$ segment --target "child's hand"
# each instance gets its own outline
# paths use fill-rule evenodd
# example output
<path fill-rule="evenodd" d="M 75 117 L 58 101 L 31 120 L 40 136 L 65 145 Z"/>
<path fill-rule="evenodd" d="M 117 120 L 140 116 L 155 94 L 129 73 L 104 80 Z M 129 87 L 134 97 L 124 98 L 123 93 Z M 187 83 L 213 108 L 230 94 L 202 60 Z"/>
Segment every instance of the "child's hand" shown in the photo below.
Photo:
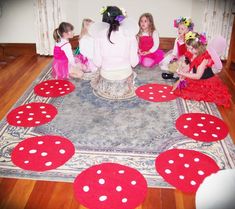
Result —
<path fill-rule="evenodd" d="M 145 51 L 141 52 L 141 55 L 146 55 L 150 53 L 149 51 Z"/>

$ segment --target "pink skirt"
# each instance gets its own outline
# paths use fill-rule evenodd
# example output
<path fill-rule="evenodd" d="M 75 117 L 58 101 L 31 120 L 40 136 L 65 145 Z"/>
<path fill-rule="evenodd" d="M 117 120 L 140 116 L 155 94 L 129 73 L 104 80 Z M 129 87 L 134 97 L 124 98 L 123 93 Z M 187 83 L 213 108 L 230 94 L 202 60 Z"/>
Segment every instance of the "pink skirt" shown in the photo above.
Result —
<path fill-rule="evenodd" d="M 140 56 L 140 63 L 138 63 L 144 67 L 151 68 L 158 64 L 163 60 L 164 56 L 164 52 L 161 50 L 157 50 L 153 53 L 152 53 L 145 55 Z"/>
<path fill-rule="evenodd" d="M 55 59 L 53 60 L 52 71 L 52 75 L 54 79 L 69 79 L 69 73 L 68 64 L 68 60 L 61 60 Z"/>
<path fill-rule="evenodd" d="M 97 68 L 92 61 L 92 60 L 89 59 L 81 54 L 79 54 L 75 56 L 75 63 L 79 65 L 81 70 L 85 73 L 95 72 L 97 69 Z"/>

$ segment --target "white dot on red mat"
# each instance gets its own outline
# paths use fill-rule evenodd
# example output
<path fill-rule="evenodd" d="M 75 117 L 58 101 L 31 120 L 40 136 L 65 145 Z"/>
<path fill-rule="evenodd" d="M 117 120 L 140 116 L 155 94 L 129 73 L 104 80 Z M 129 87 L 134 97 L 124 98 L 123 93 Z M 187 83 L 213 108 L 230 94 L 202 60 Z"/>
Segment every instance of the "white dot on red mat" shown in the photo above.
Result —
<path fill-rule="evenodd" d="M 190 183 L 190 184 L 194 186 L 195 184 L 196 186 L 196 182 L 192 180 Z"/>
<path fill-rule="evenodd" d="M 89 190 L 89 186 L 84 186 L 83 189 L 84 192 L 88 192 Z"/>
<path fill-rule="evenodd" d="M 161 90 L 157 91 L 160 93 L 163 93 L 163 91 Z"/>
<path fill-rule="evenodd" d="M 194 158 L 195 163 L 196 162 L 199 162 L 201 160 L 198 158 Z"/>
<path fill-rule="evenodd" d="M 212 124 L 214 124 L 214 121 L 210 121 L 209 123 Z"/>
<path fill-rule="evenodd" d="M 170 92 L 170 94 L 173 94 L 173 92 Z"/>
<path fill-rule="evenodd" d="M 40 121 L 35 121 L 35 124 L 40 124 Z"/>
<path fill-rule="evenodd" d="M 123 170 L 119 170 L 118 173 L 120 174 L 124 174 L 125 171 Z"/>
<path fill-rule="evenodd" d="M 18 113 L 21 114 L 23 114 L 23 111 L 19 111 Z"/>
<path fill-rule="evenodd" d="M 199 136 L 199 134 L 197 133 L 192 134 L 195 136 Z"/>
<path fill-rule="evenodd" d="M 66 90 L 70 90 L 70 88 L 66 88 Z"/>
<path fill-rule="evenodd" d="M 208 131 L 205 130 L 201 130 L 202 133 L 206 133 Z"/>
<path fill-rule="evenodd" d="M 134 181 L 131 181 L 132 186 L 133 185 L 136 185 L 136 181 L 132 180 Z"/>
<path fill-rule="evenodd" d="M 97 170 L 97 174 L 101 174 L 101 170 Z"/>
<path fill-rule="evenodd" d="M 48 161 L 50 162 L 46 162 L 45 165 L 46 166 L 51 166 L 52 164 L 52 162 Z"/>
<path fill-rule="evenodd" d="M 189 121 L 193 118 L 187 117 L 189 118 L 186 118 L 187 121 Z"/>
<path fill-rule="evenodd" d="M 217 131 L 218 130 L 222 129 L 220 127 L 216 127 Z"/>
<path fill-rule="evenodd" d="M 165 87 L 162 88 L 167 89 L 166 85 Z"/>
<path fill-rule="evenodd" d="M 201 170 L 199 170 L 198 173 L 200 175 L 204 175 L 204 172 Z"/>
<path fill-rule="evenodd" d="M 68 84 L 64 84 L 64 86 L 68 86 Z"/>
<path fill-rule="evenodd" d="M 182 175 L 179 176 L 180 179 L 184 179 L 185 177 Z"/>
<path fill-rule="evenodd" d="M 188 129 L 188 125 L 187 125 L 182 126 L 186 129 L 187 127 Z"/>
<path fill-rule="evenodd" d="M 202 121 L 203 120 L 207 119 L 205 117 L 201 117 Z"/>
<path fill-rule="evenodd" d="M 183 153 L 179 153 L 179 157 L 182 157 L 180 158 L 184 157 L 184 154 Z"/>
<path fill-rule="evenodd" d="M 153 92 L 149 92 L 149 94 L 153 95 L 154 93 Z"/>
<path fill-rule="evenodd" d="M 62 155 L 63 153 L 64 155 L 65 151 L 64 149 L 60 149 L 59 151 Z"/>
<path fill-rule="evenodd" d="M 169 169 L 165 169 L 165 173 L 168 174 L 172 173 L 171 172 L 171 170 Z"/>
<path fill-rule="evenodd" d="M 30 121 L 34 119 L 31 117 L 27 119 Z"/>
<path fill-rule="evenodd" d="M 57 84 L 59 84 L 59 82 L 54 83 Z"/>
<path fill-rule="evenodd" d="M 189 164 L 185 163 L 184 166 L 185 168 L 189 168 L 191 166 Z"/>
<path fill-rule="evenodd" d="M 20 124 L 21 122 L 22 121 L 17 121 L 17 124 Z"/>
<path fill-rule="evenodd" d="M 40 90 L 44 90 L 44 88 L 40 88 Z"/>
<path fill-rule="evenodd" d="M 37 152 L 37 150 L 33 149 L 28 152 L 31 154 L 33 154 Z"/>
<path fill-rule="evenodd" d="M 62 90 L 62 88 L 57 88 L 60 90 Z"/>
<path fill-rule="evenodd" d="M 45 92 L 45 94 L 50 94 L 50 92 Z"/>
<path fill-rule="evenodd" d="M 27 105 L 26 108 L 29 109 L 32 107 L 29 105 Z"/>
<path fill-rule="evenodd" d="M 167 161 L 170 163 L 168 164 L 173 164 L 175 162 L 172 160 Z"/>
<path fill-rule="evenodd" d="M 154 99 L 154 97 L 149 97 L 149 99 Z"/>
<path fill-rule="evenodd" d="M 48 85 L 48 83 L 44 83 L 44 85 Z"/>
<path fill-rule="evenodd" d="M 103 179 L 99 179 L 99 183 L 102 184 L 106 183 L 105 182 L 105 180 Z"/>
<path fill-rule="evenodd" d="M 23 162 L 26 164 L 28 164 L 30 162 L 27 160 Z"/>
<path fill-rule="evenodd" d="M 162 98 L 166 98 L 166 96 L 164 95 L 162 95 Z"/>
<path fill-rule="evenodd" d="M 198 122 L 197 126 L 202 127 L 203 127 L 203 124 L 199 123 Z"/>
<path fill-rule="evenodd" d="M 49 155 L 45 152 L 43 152 L 42 151 L 41 156 L 44 156 L 42 157 Z"/>
<path fill-rule="evenodd" d="M 46 115 L 46 118 L 51 118 L 51 116 L 50 115 Z"/>
<path fill-rule="evenodd" d="M 38 141 L 39 146 L 40 145 L 44 143 L 43 141 Z"/>
<path fill-rule="evenodd" d="M 144 90 L 140 90 L 140 92 L 144 92 Z"/>
<path fill-rule="evenodd" d="M 33 116 L 35 114 L 33 113 L 29 113 L 30 116 Z"/>
<path fill-rule="evenodd" d="M 149 89 L 153 89 L 154 88 L 150 86 Z"/>
<path fill-rule="evenodd" d="M 24 147 L 20 147 L 19 149 L 20 151 L 24 150 Z"/>
<path fill-rule="evenodd" d="M 122 191 L 122 187 L 121 186 L 117 186 L 116 188 L 116 192 L 117 190 L 118 192 Z"/>
<path fill-rule="evenodd" d="M 45 109 L 45 106 L 40 106 L 40 109 Z"/>
<path fill-rule="evenodd" d="M 47 112 L 46 111 L 42 111 L 42 114 L 46 114 Z"/>
<path fill-rule="evenodd" d="M 66 92 L 63 91 L 61 92 L 60 93 L 60 94 L 64 94 Z"/>
<path fill-rule="evenodd" d="M 123 198 L 122 201 L 122 203 L 126 203 L 127 202 L 127 198 Z"/>
<path fill-rule="evenodd" d="M 55 144 L 61 144 L 61 142 L 59 141 L 55 141 Z"/>
<path fill-rule="evenodd" d="M 104 196 L 100 196 L 99 199 L 101 201 L 105 201 L 107 198 L 107 196 L 103 195 Z"/>
<path fill-rule="evenodd" d="M 17 119 L 21 117 L 20 116 L 16 116 Z"/>
<path fill-rule="evenodd" d="M 219 136 L 216 134 L 212 134 L 213 137 L 216 138 Z"/>
<path fill-rule="evenodd" d="M 54 88 L 54 86 L 50 86 L 50 88 Z"/>

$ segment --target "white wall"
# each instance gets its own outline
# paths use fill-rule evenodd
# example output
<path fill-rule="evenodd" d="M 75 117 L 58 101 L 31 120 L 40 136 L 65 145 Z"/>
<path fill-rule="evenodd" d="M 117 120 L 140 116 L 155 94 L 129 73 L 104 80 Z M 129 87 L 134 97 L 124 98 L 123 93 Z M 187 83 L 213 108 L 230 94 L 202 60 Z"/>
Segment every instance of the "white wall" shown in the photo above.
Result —
<path fill-rule="evenodd" d="M 36 30 L 35 19 L 33 9 L 33 0 L 0 0 L 3 6 L 3 12 L 1 17 L 0 18 L 0 43 L 35 43 L 36 39 Z"/>
<path fill-rule="evenodd" d="M 101 20 L 100 10 L 102 6 L 115 5 L 125 8 L 129 16 L 132 17 L 138 21 L 140 15 L 145 12 L 150 12 L 154 17 L 156 26 L 159 33 L 160 37 L 176 37 L 176 30 L 173 26 L 173 20 L 180 16 L 191 16 L 196 25 L 195 29 L 201 31 L 205 4 L 205 0 L 61 0 L 62 6 L 62 16 L 63 20 L 72 23 L 75 27 L 75 34 L 80 34 L 81 23 L 83 18 L 90 18 L 97 22 Z M 33 2 L 36 0 L 0 0 L 4 2 L 3 13 L 2 17 L 0 17 L 0 43 L 35 43 L 36 39 L 36 29 L 34 11 Z"/>

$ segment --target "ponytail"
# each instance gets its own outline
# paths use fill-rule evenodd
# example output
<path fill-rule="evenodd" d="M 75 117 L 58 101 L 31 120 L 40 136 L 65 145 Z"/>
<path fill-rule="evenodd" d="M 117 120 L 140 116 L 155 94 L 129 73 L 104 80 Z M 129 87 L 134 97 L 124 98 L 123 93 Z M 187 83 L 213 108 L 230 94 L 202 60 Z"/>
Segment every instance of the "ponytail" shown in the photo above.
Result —
<path fill-rule="evenodd" d="M 111 23 L 109 28 L 107 37 L 108 37 L 109 42 L 113 44 L 113 43 L 110 39 L 110 38 L 112 31 L 117 31 L 120 25 L 121 24 L 117 21 L 113 21 L 115 22 Z"/>
<path fill-rule="evenodd" d="M 59 29 L 57 28 L 56 28 L 53 33 L 53 36 L 54 40 L 58 43 L 61 39 L 61 37 L 59 33 Z"/>

